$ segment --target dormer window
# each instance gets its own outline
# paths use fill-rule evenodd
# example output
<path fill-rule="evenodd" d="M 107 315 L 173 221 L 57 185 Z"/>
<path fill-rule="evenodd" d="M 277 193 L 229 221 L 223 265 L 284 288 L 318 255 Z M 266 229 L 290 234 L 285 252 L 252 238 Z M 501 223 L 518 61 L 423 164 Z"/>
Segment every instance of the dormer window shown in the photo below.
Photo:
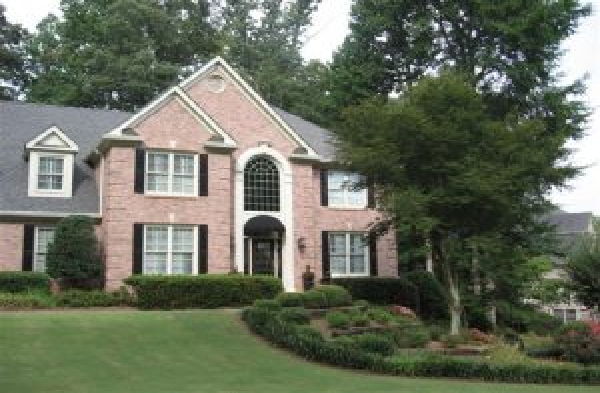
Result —
<path fill-rule="evenodd" d="M 56 156 L 39 156 L 39 163 L 37 185 L 38 190 L 48 190 L 59 191 L 63 189 L 64 184 L 63 180 L 64 176 L 64 157 Z"/>
<path fill-rule="evenodd" d="M 51 127 L 26 144 L 26 156 L 29 160 L 29 180 L 28 195 L 32 197 L 57 197 L 68 198 L 72 197 L 74 162 L 74 157 L 78 150 L 77 145 L 71 140 L 57 127 Z"/>

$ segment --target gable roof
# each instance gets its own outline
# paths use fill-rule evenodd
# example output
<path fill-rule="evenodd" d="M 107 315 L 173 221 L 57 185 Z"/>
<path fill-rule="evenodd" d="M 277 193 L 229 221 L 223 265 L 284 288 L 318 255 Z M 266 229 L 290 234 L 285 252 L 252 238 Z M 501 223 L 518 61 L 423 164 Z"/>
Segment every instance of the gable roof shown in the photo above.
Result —
<path fill-rule="evenodd" d="M 91 168 L 83 161 L 86 152 L 92 150 L 101 138 L 104 132 L 113 128 L 128 118 L 130 114 L 125 112 L 93 109 L 88 109 L 5 101 L 0 101 L 0 215 L 10 212 L 85 213 L 99 213 L 98 192 Z M 28 197 L 28 163 L 23 156 L 26 143 L 32 140 L 52 126 L 56 126 L 80 148 L 79 152 L 75 157 L 73 198 Z"/>
<path fill-rule="evenodd" d="M 26 143 L 26 149 L 29 150 L 35 149 L 50 150 L 55 150 L 74 153 L 78 152 L 79 149 L 76 143 L 69 138 L 58 126 L 52 126 L 41 133 L 33 139 Z M 61 143 L 57 144 L 52 143 L 57 140 Z"/>
<path fill-rule="evenodd" d="M 579 234 L 588 233 L 592 230 L 593 214 L 592 212 L 586 212 L 572 213 L 561 211 L 561 210 L 550 213 L 545 219 L 548 224 L 555 227 L 556 233 L 561 235 L 570 234 Z"/>

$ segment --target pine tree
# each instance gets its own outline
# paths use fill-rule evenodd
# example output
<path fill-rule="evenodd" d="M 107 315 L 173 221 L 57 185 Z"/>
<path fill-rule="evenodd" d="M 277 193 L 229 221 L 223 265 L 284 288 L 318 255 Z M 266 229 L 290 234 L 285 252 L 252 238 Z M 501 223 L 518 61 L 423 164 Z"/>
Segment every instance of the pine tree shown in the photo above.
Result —
<path fill-rule="evenodd" d="M 19 25 L 9 23 L 4 15 L 5 11 L 5 7 L 0 3 L 0 100 L 7 100 L 16 98 L 25 83 L 26 76 L 24 62 L 23 44 L 27 35 L 26 30 Z"/>

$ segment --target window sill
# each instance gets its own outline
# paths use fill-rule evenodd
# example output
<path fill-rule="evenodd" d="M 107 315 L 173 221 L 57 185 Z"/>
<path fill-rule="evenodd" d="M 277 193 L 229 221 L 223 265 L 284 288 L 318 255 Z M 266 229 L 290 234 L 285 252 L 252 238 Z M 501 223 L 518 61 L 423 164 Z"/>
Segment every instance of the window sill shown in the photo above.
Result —
<path fill-rule="evenodd" d="M 360 278 L 369 277 L 371 276 L 367 273 L 362 273 L 360 274 L 331 274 L 331 278 L 333 279 L 338 278 Z"/>
<path fill-rule="evenodd" d="M 371 210 L 369 207 L 365 206 L 323 206 L 332 210 L 338 210 L 357 211 L 364 211 Z"/>
<path fill-rule="evenodd" d="M 173 194 L 165 194 L 155 193 L 145 192 L 147 193 L 142 194 L 143 196 L 156 199 L 180 199 L 195 200 L 199 199 L 199 196 L 194 194 L 187 195 Z"/>

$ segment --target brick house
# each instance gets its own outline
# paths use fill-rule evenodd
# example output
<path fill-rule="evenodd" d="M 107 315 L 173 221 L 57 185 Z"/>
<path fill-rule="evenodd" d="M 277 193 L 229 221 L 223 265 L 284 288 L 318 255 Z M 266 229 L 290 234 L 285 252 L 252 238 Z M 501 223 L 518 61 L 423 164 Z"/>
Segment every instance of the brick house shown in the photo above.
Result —
<path fill-rule="evenodd" d="M 329 131 L 269 105 L 223 60 L 218 57 L 190 77 L 167 91 L 136 114 L 105 110 L 73 108 L 12 102 L 0 102 L 0 270 L 44 270 L 46 246 L 52 241 L 54 224 L 62 217 L 75 214 L 94 217 L 106 267 L 107 288 L 115 289 L 132 273 L 159 274 L 190 274 L 243 272 L 247 274 L 270 274 L 280 277 L 287 291 L 302 290 L 301 277 L 308 265 L 318 276 L 397 276 L 396 242 L 392 234 L 377 238 L 368 233 L 369 224 L 378 218 L 370 192 L 351 187 L 361 176 L 337 169 Z"/>

